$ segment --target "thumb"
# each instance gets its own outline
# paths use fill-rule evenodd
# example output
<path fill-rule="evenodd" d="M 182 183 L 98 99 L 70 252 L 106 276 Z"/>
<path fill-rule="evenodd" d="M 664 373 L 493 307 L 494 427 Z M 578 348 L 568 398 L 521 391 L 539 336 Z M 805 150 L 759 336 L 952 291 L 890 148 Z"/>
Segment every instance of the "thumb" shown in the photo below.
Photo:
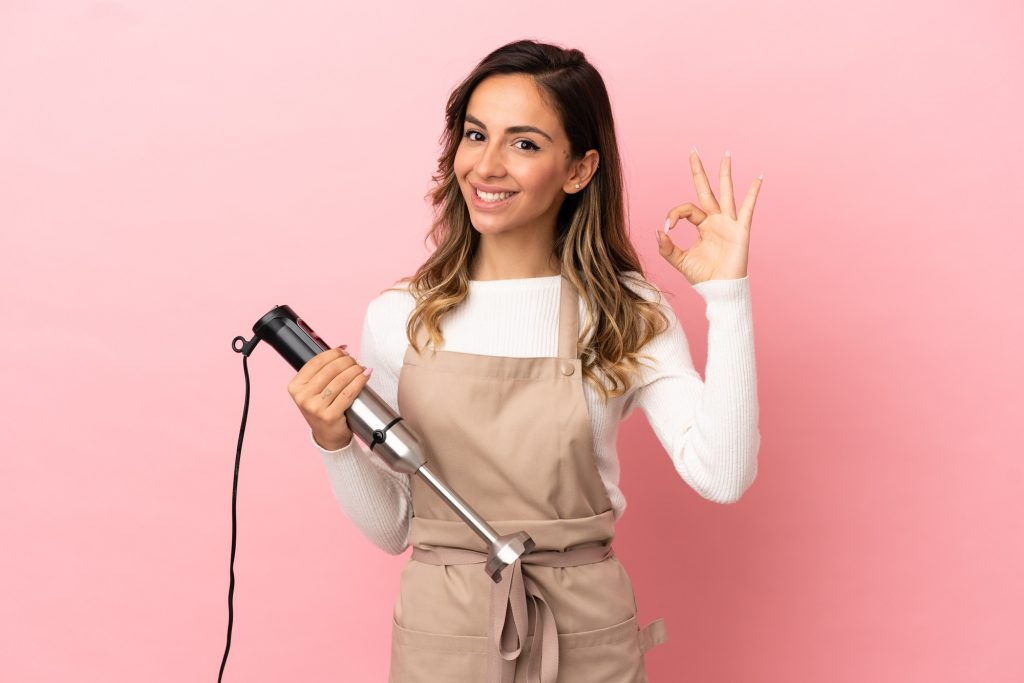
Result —
<path fill-rule="evenodd" d="M 685 254 L 685 250 L 681 250 L 673 244 L 670 237 L 662 229 L 656 229 L 658 244 L 658 250 L 662 257 L 663 257 L 675 266 L 679 263 Z"/>
<path fill-rule="evenodd" d="M 664 256 L 666 251 L 666 247 L 671 244 L 670 240 L 667 235 L 662 229 L 658 228 L 656 231 L 657 241 L 659 253 Z"/>

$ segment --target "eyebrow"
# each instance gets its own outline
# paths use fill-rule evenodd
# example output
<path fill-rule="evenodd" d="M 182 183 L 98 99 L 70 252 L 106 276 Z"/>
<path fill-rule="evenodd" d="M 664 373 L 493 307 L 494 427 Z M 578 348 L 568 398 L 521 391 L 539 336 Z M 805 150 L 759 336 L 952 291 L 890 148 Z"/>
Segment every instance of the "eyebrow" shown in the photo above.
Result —
<path fill-rule="evenodd" d="M 548 141 L 553 142 L 553 139 L 547 133 L 540 129 L 532 126 L 522 125 L 505 128 L 506 134 L 527 133 L 536 133 L 541 135 L 548 139 Z M 483 122 L 471 115 L 467 114 L 465 118 L 467 122 L 477 125 L 486 130 L 486 127 Z"/>

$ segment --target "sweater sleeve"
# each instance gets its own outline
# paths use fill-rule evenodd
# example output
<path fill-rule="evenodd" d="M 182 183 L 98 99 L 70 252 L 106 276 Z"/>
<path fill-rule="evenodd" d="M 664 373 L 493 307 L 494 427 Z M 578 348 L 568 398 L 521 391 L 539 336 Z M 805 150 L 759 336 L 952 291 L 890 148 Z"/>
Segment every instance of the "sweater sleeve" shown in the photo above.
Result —
<path fill-rule="evenodd" d="M 326 450 L 317 443 L 310 428 L 310 439 L 323 460 L 335 498 L 351 520 L 368 539 L 387 553 L 396 555 L 402 553 L 408 546 L 408 534 L 412 509 L 409 475 L 394 471 L 354 435 L 347 446 L 332 451 Z M 374 369 L 367 384 L 396 412 L 398 378 L 393 370 L 386 364 L 383 352 L 374 335 L 371 321 L 372 301 L 364 318 L 362 331 L 359 364 Z"/>
<path fill-rule="evenodd" d="M 692 286 L 706 303 L 706 316 L 709 322 L 707 360 L 704 381 L 694 368 L 685 334 L 670 305 L 663 305 L 671 326 L 651 341 L 644 351 L 654 357 L 654 369 L 644 368 L 641 373 L 642 380 L 626 409 L 631 409 L 634 402 L 644 411 L 653 430 L 668 453 L 680 477 L 705 499 L 724 504 L 735 503 L 751 485 L 757 475 L 757 455 L 760 443 L 755 358 L 749 279 L 745 278 L 709 280 Z M 655 299 L 664 304 L 660 289 Z"/>

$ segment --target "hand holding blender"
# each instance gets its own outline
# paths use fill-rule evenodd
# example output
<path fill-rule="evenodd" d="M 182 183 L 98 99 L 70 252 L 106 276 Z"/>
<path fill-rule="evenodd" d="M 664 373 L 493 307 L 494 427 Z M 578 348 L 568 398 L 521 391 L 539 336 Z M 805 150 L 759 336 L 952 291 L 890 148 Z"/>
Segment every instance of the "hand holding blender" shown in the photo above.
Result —
<path fill-rule="evenodd" d="M 288 391 L 311 429 L 316 443 L 326 450 L 335 450 L 348 446 L 353 436 L 344 414 L 367 384 L 373 368 L 363 368 L 345 351 L 347 344 L 320 353 L 309 360 L 288 385 Z"/>
<path fill-rule="evenodd" d="M 407 474 L 418 474 L 488 545 L 488 559 L 483 567 L 494 583 L 500 583 L 502 570 L 535 548 L 535 542 L 524 530 L 501 536 L 462 499 L 427 468 L 419 438 L 381 397 L 366 385 L 370 374 L 340 347 L 331 349 L 289 306 L 280 305 L 265 315 L 252 327 L 256 336 L 249 346 L 261 338 L 278 351 L 298 372 L 287 389 L 313 431 L 314 438 L 324 449 L 333 450 L 347 445 L 357 435 L 394 471 Z"/>

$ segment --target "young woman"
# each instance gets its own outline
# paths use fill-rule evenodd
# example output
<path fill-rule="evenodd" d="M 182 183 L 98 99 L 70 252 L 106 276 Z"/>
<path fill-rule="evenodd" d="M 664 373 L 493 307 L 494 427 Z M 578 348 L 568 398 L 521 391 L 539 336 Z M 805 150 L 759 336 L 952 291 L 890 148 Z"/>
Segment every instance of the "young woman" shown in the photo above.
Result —
<path fill-rule="evenodd" d="M 508 44 L 489 54 L 452 93 L 433 200 L 437 217 L 430 234 L 436 249 L 414 274 L 369 302 L 362 332 L 361 364 L 339 347 L 311 358 L 288 387 L 329 470 L 333 490 L 343 509 L 370 540 L 390 554 L 414 547 L 401 575 L 392 631 L 391 683 L 459 681 L 526 682 L 645 681 L 644 652 L 667 638 L 662 619 L 639 628 L 631 580 L 611 549 L 614 527 L 627 505 L 618 483 L 617 424 L 639 405 L 684 481 L 705 498 L 722 504 L 737 501 L 756 476 L 760 440 L 747 260 L 752 211 L 761 181 L 754 181 L 738 213 L 734 205 L 729 155 L 721 162 L 720 201 L 714 196 L 695 149 L 689 157 L 700 205 L 685 203 L 671 209 L 657 237 L 659 251 L 706 301 L 709 332 L 706 383 L 693 367 L 683 330 L 658 288 L 647 280 L 626 229 L 621 168 L 610 103 L 601 76 L 579 51 L 526 40 Z M 429 466 L 501 534 L 526 530 L 538 547 L 505 569 L 498 585 L 483 572 L 486 546 L 420 478 L 396 473 L 351 435 L 343 414 L 368 381 L 422 439 Z M 665 233 L 682 218 L 696 226 L 697 240 L 688 250 L 675 247 Z"/>

